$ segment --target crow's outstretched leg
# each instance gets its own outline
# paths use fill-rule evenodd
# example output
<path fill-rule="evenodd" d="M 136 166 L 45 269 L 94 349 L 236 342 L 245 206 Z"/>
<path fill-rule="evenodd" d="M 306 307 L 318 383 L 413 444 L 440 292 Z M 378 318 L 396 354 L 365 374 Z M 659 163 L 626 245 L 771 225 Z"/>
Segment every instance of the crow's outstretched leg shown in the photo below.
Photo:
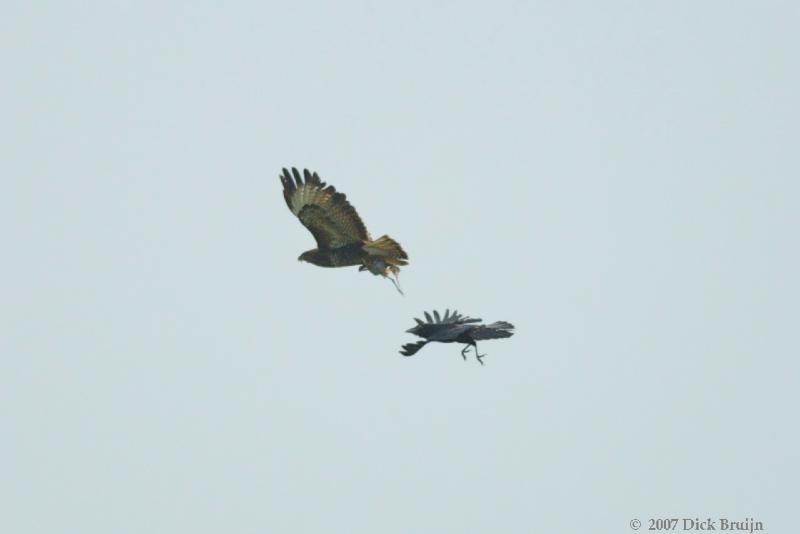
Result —
<path fill-rule="evenodd" d="M 468 344 L 462 349 L 461 354 L 462 356 L 465 361 L 467 360 L 466 352 L 468 351 L 471 345 L 469 344 Z"/>
<path fill-rule="evenodd" d="M 474 346 L 477 361 L 482 365 L 484 365 L 484 363 L 482 360 L 482 358 L 487 355 L 485 354 L 482 355 L 478 353 L 477 345 L 474 341 L 470 344 L 473 348 Z"/>

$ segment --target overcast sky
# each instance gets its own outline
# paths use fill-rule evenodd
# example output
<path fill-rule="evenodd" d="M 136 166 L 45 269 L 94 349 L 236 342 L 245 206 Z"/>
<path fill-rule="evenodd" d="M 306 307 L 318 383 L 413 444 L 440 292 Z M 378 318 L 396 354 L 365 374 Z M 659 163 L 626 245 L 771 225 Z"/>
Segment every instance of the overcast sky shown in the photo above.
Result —
<path fill-rule="evenodd" d="M 796 523 L 798 464 L 798 180 L 800 11 L 794 2 L 154 2 L 12 2 L 0 17 L 0 234 L 3 250 L 0 266 L 0 532 L 32 534 L 341 532 L 366 533 L 629 532 L 629 520 L 662 517 L 754 517 L 771 532 L 789 532 Z M 309 167 L 346 194 L 374 237 L 387 233 L 402 243 L 412 262 L 401 274 L 405 298 L 387 281 L 352 268 L 324 269 L 296 261 L 315 242 L 285 206 L 278 177 L 283 166 Z M 515 337 L 479 344 L 487 365 L 460 358 L 458 345 L 429 345 L 410 359 L 397 354 L 416 315 L 448 307 L 489 321 L 506 320 L 517 326 Z"/>

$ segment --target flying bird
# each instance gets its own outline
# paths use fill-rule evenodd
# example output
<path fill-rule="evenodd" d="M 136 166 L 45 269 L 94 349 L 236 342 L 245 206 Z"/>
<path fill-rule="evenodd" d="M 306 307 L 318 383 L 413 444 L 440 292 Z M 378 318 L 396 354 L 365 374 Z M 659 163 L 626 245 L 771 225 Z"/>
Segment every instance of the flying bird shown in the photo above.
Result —
<path fill-rule="evenodd" d="M 289 208 L 312 234 L 318 247 L 302 253 L 298 259 L 323 267 L 339 267 L 359 265 L 359 271 L 367 270 L 373 274 L 389 278 L 402 295 L 398 277 L 400 268 L 408 263 L 408 256 L 399 243 L 385 234 L 373 241 L 355 209 L 347 200 L 345 195 L 321 180 L 317 173 L 304 170 L 302 178 L 297 168 L 292 168 L 291 173 L 285 167 L 281 176 L 284 197 Z"/>
<path fill-rule="evenodd" d="M 487 354 L 479 354 L 476 341 L 512 337 L 514 326 L 508 322 L 500 321 L 487 325 L 479 324 L 483 320 L 463 316 L 455 310 L 451 315 L 448 308 L 442 318 L 437 311 L 433 311 L 433 318 L 428 312 L 424 312 L 426 322 L 414 317 L 417 326 L 405 331 L 425 339 L 425 341 L 405 344 L 399 354 L 406 356 L 412 356 L 428 343 L 433 342 L 451 343 L 455 342 L 466 344 L 460 353 L 466 361 L 466 352 L 473 346 L 477 361 L 483 365 L 482 358 Z"/>

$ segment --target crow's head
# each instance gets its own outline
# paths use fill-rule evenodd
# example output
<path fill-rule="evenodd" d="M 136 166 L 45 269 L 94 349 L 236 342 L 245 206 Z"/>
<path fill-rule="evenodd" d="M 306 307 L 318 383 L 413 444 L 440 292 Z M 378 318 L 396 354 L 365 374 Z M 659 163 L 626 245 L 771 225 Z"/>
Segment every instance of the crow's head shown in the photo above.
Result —
<path fill-rule="evenodd" d="M 426 337 L 430 335 L 436 327 L 434 325 L 420 321 L 420 320 L 415 318 L 415 320 L 418 323 L 413 327 L 405 331 L 405 332 L 421 337 Z"/>

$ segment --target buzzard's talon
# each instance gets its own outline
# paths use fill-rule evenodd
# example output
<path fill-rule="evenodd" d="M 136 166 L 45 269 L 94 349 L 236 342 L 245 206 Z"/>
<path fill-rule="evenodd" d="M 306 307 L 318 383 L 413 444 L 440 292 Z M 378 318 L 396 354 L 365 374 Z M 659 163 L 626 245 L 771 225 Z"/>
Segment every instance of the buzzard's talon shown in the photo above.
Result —
<path fill-rule="evenodd" d="M 399 284 L 399 269 L 390 267 L 387 267 L 384 276 L 392 282 L 399 293 L 404 296 L 404 293 L 401 288 Z M 394 277 L 391 277 L 393 273 Z"/>

